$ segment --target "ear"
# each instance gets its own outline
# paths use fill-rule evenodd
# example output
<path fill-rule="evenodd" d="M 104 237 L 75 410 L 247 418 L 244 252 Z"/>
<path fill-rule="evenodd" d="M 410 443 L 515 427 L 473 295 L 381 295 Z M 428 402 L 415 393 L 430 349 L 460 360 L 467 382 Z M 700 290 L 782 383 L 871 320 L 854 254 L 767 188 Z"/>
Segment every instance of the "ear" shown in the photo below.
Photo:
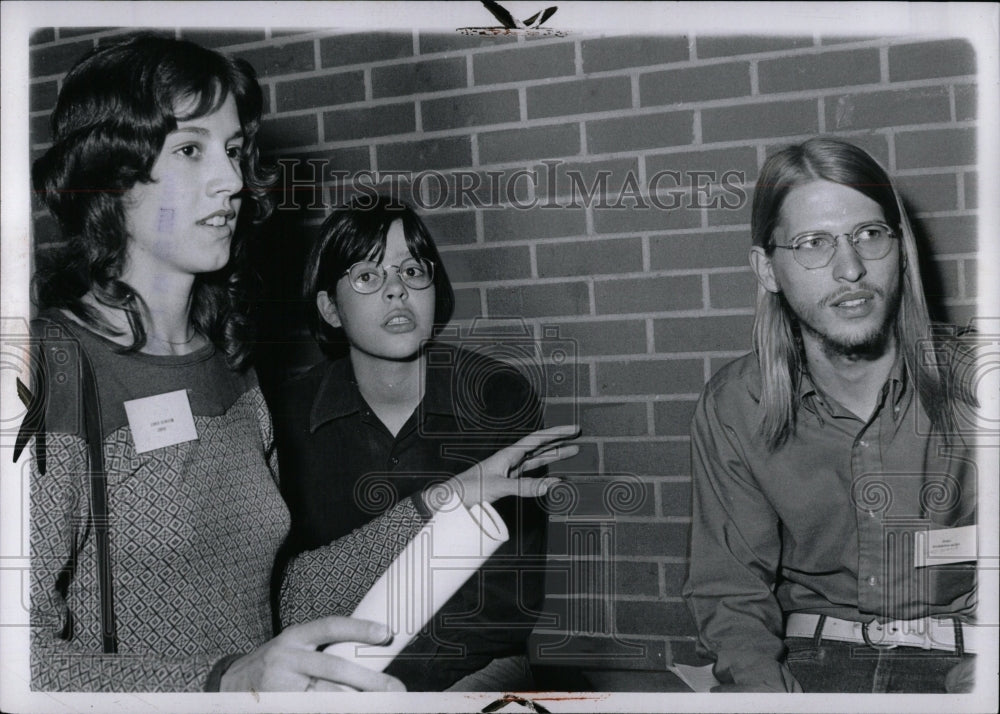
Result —
<path fill-rule="evenodd" d="M 316 298 L 316 306 L 319 313 L 326 322 L 333 327 L 338 328 L 343 327 L 336 304 L 333 298 L 332 299 L 326 291 L 318 291 Z"/>
<path fill-rule="evenodd" d="M 771 259 L 767 254 L 764 248 L 757 246 L 753 246 L 750 251 L 749 256 L 749 261 L 758 282 L 764 289 L 772 293 L 778 293 L 782 290 L 774 273 L 773 265 Z"/>

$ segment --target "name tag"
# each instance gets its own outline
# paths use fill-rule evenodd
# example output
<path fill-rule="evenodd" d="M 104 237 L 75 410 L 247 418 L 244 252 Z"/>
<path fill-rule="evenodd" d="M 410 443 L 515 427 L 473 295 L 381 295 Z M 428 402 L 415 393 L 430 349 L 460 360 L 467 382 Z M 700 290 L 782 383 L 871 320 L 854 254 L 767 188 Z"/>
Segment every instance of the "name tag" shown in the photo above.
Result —
<path fill-rule="evenodd" d="M 131 430 L 135 447 L 137 453 L 142 453 L 184 442 L 196 440 L 198 437 L 186 389 L 133 400 L 125 401 L 124 405 Z"/>
<path fill-rule="evenodd" d="M 975 525 L 960 527 L 915 532 L 915 567 L 923 567 L 956 563 L 977 560 L 977 534 Z"/>

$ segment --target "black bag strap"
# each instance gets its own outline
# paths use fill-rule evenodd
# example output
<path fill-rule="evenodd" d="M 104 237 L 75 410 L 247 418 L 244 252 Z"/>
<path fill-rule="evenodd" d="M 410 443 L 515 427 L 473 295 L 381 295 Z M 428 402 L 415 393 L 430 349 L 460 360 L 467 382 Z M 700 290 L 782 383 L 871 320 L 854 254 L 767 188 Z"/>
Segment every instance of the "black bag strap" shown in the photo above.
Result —
<path fill-rule="evenodd" d="M 97 566 L 101 605 L 101 631 L 103 650 L 106 654 L 117 654 L 118 648 L 110 557 L 109 524 L 107 497 L 107 479 L 104 464 L 100 404 L 95 375 L 89 360 L 81 348 L 81 393 L 90 461 L 91 513 L 91 524 L 94 530 L 97 553 Z"/>
<path fill-rule="evenodd" d="M 100 400 L 92 365 L 78 340 L 74 340 L 79 361 L 80 387 L 80 411 L 84 417 L 85 437 L 87 443 L 91 504 L 89 524 L 93 531 L 97 553 L 97 569 L 101 606 L 100 610 L 103 653 L 116 655 L 118 648 L 111 569 L 106 474 L 104 466 Z M 45 435 L 44 416 L 48 401 L 48 378 L 43 349 L 38 349 L 33 357 L 38 360 L 36 372 L 38 382 L 34 395 L 18 378 L 17 383 L 18 396 L 27 407 L 27 412 L 16 439 L 13 459 L 15 463 L 31 437 L 36 439 L 36 465 L 40 474 L 46 472 Z M 59 339 L 74 339 L 62 330 Z"/>

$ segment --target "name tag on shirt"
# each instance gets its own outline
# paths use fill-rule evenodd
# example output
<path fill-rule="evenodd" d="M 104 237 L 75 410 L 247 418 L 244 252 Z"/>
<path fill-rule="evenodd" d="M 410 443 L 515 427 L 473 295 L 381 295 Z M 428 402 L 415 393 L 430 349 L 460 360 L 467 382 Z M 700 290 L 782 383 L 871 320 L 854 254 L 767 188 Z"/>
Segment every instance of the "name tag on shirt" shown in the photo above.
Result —
<path fill-rule="evenodd" d="M 186 389 L 133 400 L 125 401 L 124 405 L 131 430 L 136 452 L 142 453 L 184 442 L 196 440 L 198 436 Z"/>
<path fill-rule="evenodd" d="M 956 563 L 977 560 L 977 534 L 975 525 L 968 526 L 915 532 L 915 568 Z"/>

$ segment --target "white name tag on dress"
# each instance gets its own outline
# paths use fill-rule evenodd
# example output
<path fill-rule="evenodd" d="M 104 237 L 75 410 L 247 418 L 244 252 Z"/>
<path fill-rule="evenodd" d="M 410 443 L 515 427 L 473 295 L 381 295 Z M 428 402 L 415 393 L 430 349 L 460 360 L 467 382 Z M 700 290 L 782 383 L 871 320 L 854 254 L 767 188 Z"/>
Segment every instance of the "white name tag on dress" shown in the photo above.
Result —
<path fill-rule="evenodd" d="M 125 401 L 124 404 L 137 453 L 142 453 L 184 442 L 195 440 L 198 436 L 186 389 L 133 400 Z"/>
<path fill-rule="evenodd" d="M 921 567 L 956 563 L 977 560 L 977 534 L 975 525 L 968 526 L 915 532 L 915 567 Z"/>

